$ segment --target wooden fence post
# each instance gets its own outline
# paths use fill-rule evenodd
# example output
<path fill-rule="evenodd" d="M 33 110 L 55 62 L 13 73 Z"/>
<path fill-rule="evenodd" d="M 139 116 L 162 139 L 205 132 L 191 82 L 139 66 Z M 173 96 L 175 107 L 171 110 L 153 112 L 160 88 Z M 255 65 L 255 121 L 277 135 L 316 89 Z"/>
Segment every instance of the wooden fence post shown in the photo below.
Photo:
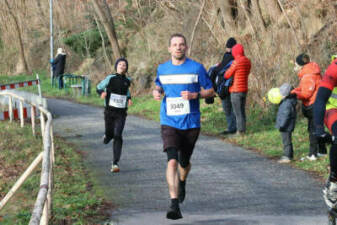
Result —
<path fill-rule="evenodd" d="M 13 120 L 13 107 L 11 106 L 13 106 L 12 102 L 12 98 L 13 97 L 9 96 L 9 105 L 8 103 L 9 107 L 8 111 L 9 109 L 9 114 L 10 122 L 14 121 Z"/>
<path fill-rule="evenodd" d="M 40 111 L 40 116 L 41 130 L 41 135 L 43 136 L 45 128 L 45 121 L 43 113 Z"/>
<path fill-rule="evenodd" d="M 24 101 L 20 100 L 20 121 L 21 127 L 24 127 L 24 113 L 23 102 Z"/>
<path fill-rule="evenodd" d="M 33 136 L 36 136 L 35 129 L 35 106 L 31 105 L 31 118 L 32 130 Z"/>

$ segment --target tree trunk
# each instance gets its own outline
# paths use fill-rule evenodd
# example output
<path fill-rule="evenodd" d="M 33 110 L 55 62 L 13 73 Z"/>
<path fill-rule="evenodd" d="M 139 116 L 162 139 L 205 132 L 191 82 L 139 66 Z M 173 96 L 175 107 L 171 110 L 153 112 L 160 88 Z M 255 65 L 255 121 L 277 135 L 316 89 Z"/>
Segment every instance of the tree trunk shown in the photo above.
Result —
<path fill-rule="evenodd" d="M 194 38 L 195 31 L 199 23 L 200 19 L 202 15 L 203 10 L 205 5 L 206 0 L 204 0 L 200 8 L 200 10 L 196 21 L 192 32 L 191 37 L 190 46 L 188 51 L 188 55 L 191 56 L 192 47 Z"/>
<path fill-rule="evenodd" d="M 14 14 L 7 0 L 5 0 L 5 4 L 7 7 L 8 11 L 14 22 L 15 31 L 16 31 L 19 44 L 19 50 L 20 52 L 18 61 L 15 74 L 16 73 L 17 74 L 23 73 L 28 74 L 29 72 L 28 65 L 25 57 L 25 53 L 23 41 L 21 31 L 19 24 L 18 19 Z"/>
<path fill-rule="evenodd" d="M 258 22 L 259 26 L 262 31 L 262 32 L 266 32 L 266 29 L 265 22 L 262 15 L 260 5 L 259 3 L 261 2 L 258 0 L 252 0 L 252 6 L 253 14 L 254 18 L 256 18 Z"/>
<path fill-rule="evenodd" d="M 247 25 L 249 25 L 251 24 L 247 24 L 246 18 L 250 18 L 251 14 L 250 5 L 248 0 L 236 0 L 237 7 L 238 11 L 237 10 L 238 14 L 236 19 L 236 23 L 238 27 L 238 29 L 243 30 L 245 29 Z M 255 28 L 254 29 L 255 31 Z"/>
<path fill-rule="evenodd" d="M 228 32 L 229 36 L 233 36 L 236 32 L 236 27 L 235 20 L 237 13 L 237 9 L 233 1 L 231 0 L 217 0 L 216 3 L 220 10 L 222 16 L 224 28 L 227 34 Z"/>
<path fill-rule="evenodd" d="M 99 33 L 101 37 L 102 43 L 103 53 L 105 60 L 105 61 L 108 66 L 110 70 L 112 67 L 111 61 L 107 54 L 106 49 L 106 47 L 104 37 L 102 32 L 101 27 L 98 20 L 96 15 L 94 15 L 95 22 L 96 22 Z"/>
<path fill-rule="evenodd" d="M 253 32 L 254 37 L 256 35 L 256 31 L 250 19 L 248 10 L 247 9 L 247 5 L 242 1 L 244 0 L 239 0 L 240 5 L 242 9 L 242 11 L 250 26 Z"/>
<path fill-rule="evenodd" d="M 98 0 L 92 0 L 92 1 L 95 11 L 99 17 L 101 21 L 108 36 L 110 44 L 111 44 L 113 53 L 113 56 L 115 60 L 121 57 L 120 47 L 119 46 L 117 36 L 115 30 L 113 19 L 110 12 L 109 8 L 107 8 L 107 5 L 105 1 L 104 0 L 105 6 L 105 12 L 98 2 L 100 1 Z"/>
<path fill-rule="evenodd" d="M 278 2 L 281 8 L 282 12 L 283 12 L 286 19 L 293 33 L 294 37 L 296 41 L 297 46 L 300 47 L 301 47 L 301 45 L 298 37 L 297 36 L 295 29 L 290 20 L 288 16 L 286 11 L 285 11 L 283 6 L 281 2 L 279 1 L 281 0 L 278 0 Z"/>
<path fill-rule="evenodd" d="M 267 6 L 267 10 L 269 11 L 269 14 L 273 21 L 277 21 L 279 17 L 280 17 L 282 13 L 280 5 L 279 5 L 277 0 L 264 0 L 265 5 Z"/>

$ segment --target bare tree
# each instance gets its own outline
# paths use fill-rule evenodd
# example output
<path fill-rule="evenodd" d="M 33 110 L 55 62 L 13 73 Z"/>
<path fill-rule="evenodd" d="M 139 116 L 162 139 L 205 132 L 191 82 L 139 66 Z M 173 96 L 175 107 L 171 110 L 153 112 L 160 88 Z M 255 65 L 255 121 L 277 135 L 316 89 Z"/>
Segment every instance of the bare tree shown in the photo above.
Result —
<path fill-rule="evenodd" d="M 284 14 L 285 18 L 286 18 L 289 25 L 290 26 L 293 33 L 294 37 L 296 41 L 297 46 L 300 47 L 301 47 L 301 45 L 298 37 L 296 33 L 295 29 L 290 20 L 288 14 L 287 16 L 287 12 L 285 11 L 283 6 L 281 2 L 279 1 L 281 0 L 278 0 L 279 6 L 280 4 L 281 9 Z"/>
<path fill-rule="evenodd" d="M 255 36 L 256 32 L 256 31 L 252 23 L 247 9 L 247 5 L 242 1 L 244 0 L 239 0 L 239 1 L 242 11 L 246 18 Z"/>
<path fill-rule="evenodd" d="M 235 0 L 217 0 L 216 3 L 220 10 L 222 17 L 225 31 L 231 35 L 235 34 L 236 32 L 236 25 L 235 20 L 237 13 L 237 5 Z"/>
<path fill-rule="evenodd" d="M 109 69 L 113 68 L 112 67 L 111 61 L 107 54 L 105 41 L 104 38 L 102 30 L 100 24 L 96 15 L 94 15 L 95 23 L 96 21 L 97 26 L 102 42 L 102 47 L 105 60 L 106 64 L 107 64 Z"/>
<path fill-rule="evenodd" d="M 280 16 L 282 15 L 282 11 L 280 6 L 278 2 L 278 0 L 263 0 L 264 4 L 265 4 L 270 16 L 271 17 L 273 21 L 277 21 Z"/>
<path fill-rule="evenodd" d="M 202 15 L 203 10 L 205 5 L 206 0 L 203 0 L 202 5 L 201 5 L 199 13 L 196 21 L 191 35 L 190 46 L 189 50 L 188 51 L 188 55 L 192 54 L 191 53 L 193 43 L 194 37 L 195 32 L 198 25 L 201 17 Z"/>
<path fill-rule="evenodd" d="M 112 48 L 114 59 L 120 58 L 121 56 L 120 48 L 118 42 L 117 36 L 115 30 L 113 19 L 109 8 L 105 0 L 103 1 L 104 3 L 104 8 L 100 5 L 98 0 L 92 0 L 92 1 L 95 11 L 99 17 L 100 21 L 101 21 L 108 36 Z"/>
<path fill-rule="evenodd" d="M 261 10 L 260 5 L 260 0 L 252 0 L 252 7 L 253 13 L 253 17 L 257 19 L 260 29 L 264 32 L 266 31 L 265 21 L 264 21 Z"/>
<path fill-rule="evenodd" d="M 9 3 L 8 0 L 4 0 L 5 5 L 8 13 L 12 19 L 14 23 L 14 28 L 18 42 L 19 52 L 20 53 L 19 56 L 18 62 L 16 68 L 16 74 L 24 73 L 28 74 L 29 72 L 27 61 L 25 55 L 24 44 L 21 29 L 19 22 L 19 18 L 16 16 L 17 12 L 15 12 Z"/>

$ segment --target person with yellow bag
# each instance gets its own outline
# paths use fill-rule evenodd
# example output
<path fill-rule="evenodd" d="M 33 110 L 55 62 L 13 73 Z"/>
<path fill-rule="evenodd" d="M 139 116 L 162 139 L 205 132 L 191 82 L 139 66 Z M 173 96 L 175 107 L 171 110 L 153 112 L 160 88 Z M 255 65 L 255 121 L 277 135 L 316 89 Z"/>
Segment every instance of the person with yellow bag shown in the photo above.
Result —
<path fill-rule="evenodd" d="M 280 131 L 283 145 L 283 150 L 284 152 L 282 157 L 277 161 L 280 163 L 290 163 L 293 159 L 293 155 L 292 132 L 294 131 L 296 120 L 296 106 L 297 102 L 296 95 L 290 93 L 293 88 L 290 84 L 284 83 L 281 87 L 277 88 L 272 88 L 268 93 L 268 100 L 273 104 L 278 104 L 279 106 L 277 114 L 276 123 L 275 127 Z"/>

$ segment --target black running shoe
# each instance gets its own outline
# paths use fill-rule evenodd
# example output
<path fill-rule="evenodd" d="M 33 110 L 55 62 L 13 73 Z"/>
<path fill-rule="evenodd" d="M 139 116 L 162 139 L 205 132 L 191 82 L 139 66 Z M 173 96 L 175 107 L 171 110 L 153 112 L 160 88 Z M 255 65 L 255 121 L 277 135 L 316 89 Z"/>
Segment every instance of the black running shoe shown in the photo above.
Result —
<path fill-rule="evenodd" d="M 170 206 L 167 212 L 167 216 L 166 214 L 167 219 L 176 220 L 183 218 L 179 207 L 174 207 Z"/>
<path fill-rule="evenodd" d="M 112 139 L 111 137 L 107 137 L 105 134 L 103 137 L 103 142 L 104 144 L 108 144 Z"/>
<path fill-rule="evenodd" d="M 185 186 L 186 182 L 185 184 L 186 181 L 183 181 L 185 182 L 179 180 L 178 193 L 178 197 L 179 203 L 183 203 L 183 202 L 185 198 L 186 193 Z"/>

